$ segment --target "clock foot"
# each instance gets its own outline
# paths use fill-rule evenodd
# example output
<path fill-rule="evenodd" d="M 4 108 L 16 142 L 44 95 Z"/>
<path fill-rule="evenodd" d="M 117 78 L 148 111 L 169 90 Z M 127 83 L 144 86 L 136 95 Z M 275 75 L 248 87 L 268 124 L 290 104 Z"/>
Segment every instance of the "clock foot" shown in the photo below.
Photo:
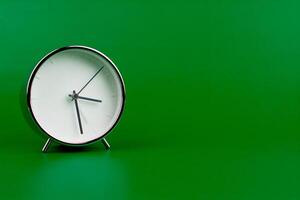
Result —
<path fill-rule="evenodd" d="M 110 145 L 109 144 L 105 138 L 101 139 L 102 144 L 104 145 L 106 150 L 109 150 L 110 149 Z"/>
<path fill-rule="evenodd" d="M 42 149 L 42 152 L 46 152 L 47 151 L 49 146 L 51 142 L 50 138 L 48 138 Z"/>

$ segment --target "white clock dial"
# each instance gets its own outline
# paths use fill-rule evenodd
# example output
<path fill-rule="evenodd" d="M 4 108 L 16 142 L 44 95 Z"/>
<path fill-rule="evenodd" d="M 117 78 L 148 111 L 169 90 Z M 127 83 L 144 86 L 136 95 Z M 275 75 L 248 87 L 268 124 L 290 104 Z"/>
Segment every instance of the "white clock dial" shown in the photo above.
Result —
<path fill-rule="evenodd" d="M 124 93 L 124 85 L 120 74 L 114 64 L 103 54 L 91 48 L 79 46 L 71 46 L 54 51 L 49 54 L 40 61 L 34 70 L 30 78 L 28 86 L 28 100 L 30 110 L 35 120 L 42 129 L 51 137 L 61 142 L 69 144 L 85 144 L 101 138 L 109 132 L 117 122 L 123 110 L 125 94 Z"/>

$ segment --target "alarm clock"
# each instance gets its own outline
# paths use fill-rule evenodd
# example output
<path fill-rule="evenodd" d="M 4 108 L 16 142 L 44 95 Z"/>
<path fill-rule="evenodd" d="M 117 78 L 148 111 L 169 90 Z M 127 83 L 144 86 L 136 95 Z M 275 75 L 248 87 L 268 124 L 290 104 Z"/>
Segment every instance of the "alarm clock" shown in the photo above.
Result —
<path fill-rule="evenodd" d="M 101 140 L 107 150 L 111 147 L 105 138 L 109 134 L 119 121 L 124 108 L 125 98 L 125 87 L 123 79 L 117 67 L 106 55 L 95 49 L 84 46 L 69 46 L 54 50 L 41 59 L 37 64 L 33 70 L 28 81 L 27 90 L 27 102 L 29 111 L 34 121 L 37 125 L 48 138 L 42 149 L 45 153 L 53 140 L 64 145 L 77 146 L 85 145 Z"/>

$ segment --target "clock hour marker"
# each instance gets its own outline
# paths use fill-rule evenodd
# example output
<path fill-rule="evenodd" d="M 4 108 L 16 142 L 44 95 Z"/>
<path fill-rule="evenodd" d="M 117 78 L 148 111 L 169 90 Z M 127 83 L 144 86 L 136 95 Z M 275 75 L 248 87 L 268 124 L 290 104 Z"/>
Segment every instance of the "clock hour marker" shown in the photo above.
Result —
<path fill-rule="evenodd" d="M 105 114 L 105 115 L 107 118 L 111 118 L 112 116 L 109 114 Z"/>

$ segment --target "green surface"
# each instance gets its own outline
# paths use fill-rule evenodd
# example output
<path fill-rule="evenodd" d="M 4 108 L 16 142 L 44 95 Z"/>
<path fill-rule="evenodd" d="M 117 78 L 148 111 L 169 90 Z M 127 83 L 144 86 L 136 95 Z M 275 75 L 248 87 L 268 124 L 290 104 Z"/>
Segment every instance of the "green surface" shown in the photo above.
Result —
<path fill-rule="evenodd" d="M 1 110 L 0 171 L 0 199 L 107 199 L 197 199 L 218 200 L 222 199 L 239 200 L 277 199 L 288 200 L 300 199 L 299 181 L 300 177 L 300 25 L 300 3 L 296 0 L 262 0 L 245 1 L 241 0 L 183 1 L 48 1 L 4 1 L 0 3 L 1 46 L 0 53 L 0 78 L 1 82 L 0 105 Z M 83 148 L 68 148 L 57 145 L 51 146 L 49 153 L 43 155 L 40 151 L 45 140 L 28 117 L 25 100 L 26 82 L 35 64 L 48 52 L 59 47 L 77 44 L 90 46 L 107 54 L 118 66 L 125 80 L 127 92 L 126 108 L 120 123 L 108 137 L 112 147 L 111 152 L 105 152 L 100 142 Z"/>

